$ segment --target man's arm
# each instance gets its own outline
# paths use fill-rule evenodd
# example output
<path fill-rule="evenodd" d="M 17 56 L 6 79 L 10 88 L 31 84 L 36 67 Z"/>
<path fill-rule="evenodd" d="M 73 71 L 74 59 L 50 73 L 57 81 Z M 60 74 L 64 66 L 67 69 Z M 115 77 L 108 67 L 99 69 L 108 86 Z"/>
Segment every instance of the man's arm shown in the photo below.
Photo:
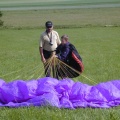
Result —
<path fill-rule="evenodd" d="M 61 41 L 58 33 L 56 31 L 57 41 L 57 45 L 60 45 L 61 43 Z"/>
<path fill-rule="evenodd" d="M 43 53 L 43 49 L 44 43 L 43 36 L 41 34 L 39 45 L 39 51 L 41 58 L 41 60 L 44 64 L 46 61 L 46 60 Z"/>
<path fill-rule="evenodd" d="M 70 52 L 69 47 L 66 47 L 62 53 L 58 54 L 58 58 L 62 61 L 65 61 L 68 56 L 69 52 Z"/>
<path fill-rule="evenodd" d="M 41 60 L 44 64 L 46 61 L 45 57 L 44 59 L 43 48 L 41 47 L 39 47 L 40 57 L 41 55 Z"/>

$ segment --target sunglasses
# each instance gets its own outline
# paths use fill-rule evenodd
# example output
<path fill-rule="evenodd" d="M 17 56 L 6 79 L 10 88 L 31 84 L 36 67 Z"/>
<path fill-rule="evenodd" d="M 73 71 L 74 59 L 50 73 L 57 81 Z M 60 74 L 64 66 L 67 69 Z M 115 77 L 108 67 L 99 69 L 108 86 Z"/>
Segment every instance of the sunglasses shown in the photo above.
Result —
<path fill-rule="evenodd" d="M 52 26 L 47 26 L 47 28 L 52 28 Z"/>

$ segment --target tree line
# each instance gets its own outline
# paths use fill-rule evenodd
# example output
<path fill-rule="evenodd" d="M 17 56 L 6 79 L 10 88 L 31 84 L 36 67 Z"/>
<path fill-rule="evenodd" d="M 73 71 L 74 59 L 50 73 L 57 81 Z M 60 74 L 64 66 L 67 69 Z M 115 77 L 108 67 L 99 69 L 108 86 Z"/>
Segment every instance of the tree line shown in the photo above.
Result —
<path fill-rule="evenodd" d="M 0 10 L 0 27 L 3 26 L 3 22 L 4 23 L 1 19 L 3 15 L 3 14 Z"/>

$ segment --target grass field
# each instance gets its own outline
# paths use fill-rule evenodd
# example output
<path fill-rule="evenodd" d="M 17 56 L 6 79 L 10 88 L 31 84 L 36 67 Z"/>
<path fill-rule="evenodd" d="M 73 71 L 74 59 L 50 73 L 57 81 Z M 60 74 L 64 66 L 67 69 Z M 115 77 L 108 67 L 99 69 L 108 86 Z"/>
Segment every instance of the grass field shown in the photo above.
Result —
<path fill-rule="evenodd" d="M 13 0 L 4 0 L 6 1 L 1 0 L 0 3 L 0 9 L 4 11 L 5 10 L 36 10 L 45 9 L 43 10 L 50 9 L 67 9 L 82 8 L 101 8 L 116 7 L 120 7 L 120 1 L 118 0 L 96 0 L 98 1 L 94 0 L 73 0 L 75 1 L 71 0 L 49 0 L 45 1 L 41 0 L 37 1 L 39 0 L 32 1 L 34 0 L 28 0 L 30 1 L 26 0 L 25 1 L 21 0 L 23 1 Z"/>
<path fill-rule="evenodd" d="M 119 54 L 120 50 L 119 44 L 120 39 L 119 35 L 120 27 L 88 27 L 90 28 L 62 29 L 57 29 L 60 35 L 60 36 L 66 33 L 70 36 L 70 40 L 76 47 L 82 56 L 85 67 L 85 70 L 83 74 L 90 78 L 93 81 L 90 81 L 81 76 L 75 79 L 75 81 L 80 81 L 89 84 L 95 84 L 106 81 L 114 79 L 120 79 L 120 58 Z M 42 66 L 39 55 L 38 48 L 38 43 L 39 35 L 44 29 L 25 29 L 21 30 L 11 29 L 4 29 L 0 31 L 0 37 L 1 35 L 0 44 L 0 63 L 1 61 L 0 68 L 0 76 L 7 81 L 11 81 L 17 79 L 22 79 L 26 80 L 29 79 L 38 78 L 42 72 Z M 9 120 L 9 119 L 20 120 L 25 119 L 25 120 L 29 119 L 38 120 L 36 119 L 53 120 L 62 120 L 60 119 L 67 120 L 86 120 L 90 119 L 95 120 L 119 120 L 120 117 L 119 112 L 119 107 L 115 108 L 107 109 L 90 109 L 92 108 L 82 109 L 82 108 L 75 110 L 60 109 L 48 107 L 37 108 L 31 107 L 33 108 L 21 108 L 17 109 L 3 108 L 0 109 L 1 114 L 0 119 Z"/>
<path fill-rule="evenodd" d="M 95 82 L 97 83 L 108 80 L 115 79 L 119 79 L 119 65 L 120 67 L 119 59 L 120 61 L 119 52 L 120 50 L 119 45 L 120 37 L 119 39 L 119 34 L 120 28 L 118 27 L 94 27 L 92 28 L 88 28 L 60 29 L 56 30 L 59 32 L 60 36 L 64 34 L 68 34 L 70 36 L 70 40 L 76 47 L 81 54 L 81 57 L 82 55 L 85 66 L 85 74 L 94 79 Z M 17 76 L 19 79 L 29 79 L 29 76 L 31 76 L 32 68 L 37 67 L 40 63 L 40 59 L 38 49 L 38 42 L 40 33 L 44 30 L 40 29 L 35 29 L 27 30 L 29 29 L 23 30 L 17 30 L 5 29 L 0 31 L 1 40 L 0 41 L 0 60 L 2 64 L 0 64 L 1 72 L 0 70 L 0 75 L 3 75 L 9 73 L 13 71 L 18 71 L 19 69 L 23 69 L 22 70 L 12 75 L 11 74 L 2 78 L 6 80 L 14 80 Z M 37 73 L 33 71 L 33 74 L 38 74 L 31 77 L 33 78 L 37 78 L 40 74 L 39 70 L 40 66 L 36 71 L 38 70 L 38 73 Z M 88 83 L 90 81 L 86 81 L 84 78 L 82 82 L 84 82 Z M 26 78 L 24 78 L 25 76 L 22 77 L 22 75 L 27 75 L 26 76 Z"/>
<path fill-rule="evenodd" d="M 3 15 L 2 19 L 4 22 L 4 27 L 0 29 L 0 78 L 1 78 L 8 82 L 18 79 L 22 79 L 27 80 L 32 79 L 36 79 L 41 76 L 41 73 L 43 73 L 43 66 L 40 59 L 38 47 L 39 39 L 40 34 L 45 30 L 43 29 L 45 21 L 52 20 L 55 26 L 55 28 L 58 32 L 60 36 L 67 33 L 70 38 L 70 42 L 74 44 L 78 50 L 82 57 L 85 68 L 83 75 L 87 76 L 90 80 L 87 79 L 82 76 L 74 79 L 74 81 L 80 81 L 87 84 L 92 84 L 92 85 L 107 81 L 116 79 L 120 79 L 120 42 L 120 7 L 113 8 L 96 8 L 86 9 L 64 9 L 60 10 L 56 9 L 52 10 L 48 10 L 12 11 L 3 11 Z M 51 107 L 31 107 L 29 108 L 0 108 L 0 120 L 39 120 L 77 120 L 120 120 L 120 107 L 105 109 L 79 108 L 75 110 L 64 109 L 60 109 Z M 71 4 L 75 5 L 80 4 L 95 4 L 120 3 L 120 0 L 103 0 L 99 1 L 93 0 L 75 0 L 74 2 L 69 0 L 64 1 L 58 0 L 50 0 L 52 5 L 61 5 L 66 3 L 68 6 Z M 33 5 L 49 6 L 49 0 L 44 1 L 33 0 L 35 1 L 21 0 L 22 1 L 14 0 L 0 0 L 0 7 L 8 6 L 13 7 L 13 2 L 15 6 L 22 6 L 24 2 L 26 6 Z"/>
<path fill-rule="evenodd" d="M 50 20 L 52 20 L 55 26 L 55 27 L 59 28 L 63 28 L 67 27 L 71 28 L 72 27 L 96 26 L 120 26 L 120 8 L 101 8 L 95 9 L 95 8 L 93 9 L 74 9 L 68 10 L 70 9 L 58 10 L 47 10 L 29 11 L 3 11 L 3 16 L 2 20 L 4 21 L 4 26 L 8 27 L 17 28 L 37 28 L 44 27 L 45 21 Z"/>

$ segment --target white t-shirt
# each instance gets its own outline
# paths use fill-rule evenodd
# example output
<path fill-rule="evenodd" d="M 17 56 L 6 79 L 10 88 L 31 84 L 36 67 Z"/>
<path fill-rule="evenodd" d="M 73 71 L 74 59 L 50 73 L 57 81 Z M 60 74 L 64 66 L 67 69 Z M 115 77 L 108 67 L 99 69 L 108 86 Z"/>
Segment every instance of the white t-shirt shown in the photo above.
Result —
<path fill-rule="evenodd" d="M 46 31 L 45 32 L 41 34 L 39 46 L 43 48 L 44 50 L 51 51 L 55 51 L 57 47 L 61 42 L 58 34 L 56 31 L 52 30 L 48 35 Z M 51 46 L 51 44 L 52 44 L 52 45 Z"/>

